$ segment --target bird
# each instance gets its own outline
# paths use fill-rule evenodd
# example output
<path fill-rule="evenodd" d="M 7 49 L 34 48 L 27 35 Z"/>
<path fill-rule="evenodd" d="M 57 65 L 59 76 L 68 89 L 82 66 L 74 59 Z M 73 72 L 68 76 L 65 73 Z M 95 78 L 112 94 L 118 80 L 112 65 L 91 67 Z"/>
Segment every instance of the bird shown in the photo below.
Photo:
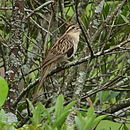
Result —
<path fill-rule="evenodd" d="M 71 24 L 71 26 L 70 24 L 65 32 L 56 42 L 51 48 L 48 52 L 47 55 L 46 55 L 42 65 L 42 71 L 41 69 L 42 75 L 41 73 L 40 85 L 38 86 L 42 86 L 44 81 L 46 78 L 48 73 L 52 70 L 54 66 L 58 64 L 60 61 L 68 59 L 72 57 L 76 53 L 79 41 L 79 37 L 80 37 L 81 30 L 78 24 Z"/>

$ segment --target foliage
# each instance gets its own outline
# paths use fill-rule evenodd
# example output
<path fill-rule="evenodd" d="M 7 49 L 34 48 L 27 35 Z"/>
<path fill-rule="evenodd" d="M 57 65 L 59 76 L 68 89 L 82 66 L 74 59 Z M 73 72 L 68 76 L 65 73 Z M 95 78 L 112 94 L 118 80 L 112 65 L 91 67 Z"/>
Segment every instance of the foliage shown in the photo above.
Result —
<path fill-rule="evenodd" d="M 45 108 L 45 106 L 40 103 L 39 103 L 35 106 L 33 106 L 31 102 L 28 100 L 30 108 L 30 110 L 33 116 L 30 118 L 31 123 L 27 124 L 20 128 L 17 129 L 20 130 L 60 130 L 65 130 L 67 129 L 67 125 L 66 122 L 68 114 L 72 111 L 72 108 L 76 102 L 77 101 L 73 101 L 68 104 L 69 105 L 64 106 L 64 99 L 63 95 L 59 95 L 58 97 L 55 105 L 49 108 Z M 108 127 L 110 128 L 114 128 L 113 130 L 121 126 L 120 125 L 119 123 L 114 123 L 107 120 L 101 121 L 109 115 L 104 115 L 98 116 L 95 114 L 94 109 L 95 108 L 91 107 L 87 110 L 87 112 L 82 113 L 79 111 L 77 111 L 77 115 L 75 118 L 75 123 L 73 127 L 74 127 L 78 130 L 92 130 L 96 128 L 96 130 L 102 129 L 107 130 L 106 126 L 110 126 Z M 18 121 L 8 120 L 8 115 L 3 111 L 5 110 L 1 109 L 0 114 L 0 129 L 5 130 L 15 130 L 15 126 L 17 126 L 18 122 Z M 123 125 L 122 129 L 123 128 L 126 129 L 127 127 L 127 125 Z M 70 128 L 70 130 L 72 129 L 73 130 L 73 128 Z M 108 124 L 109 122 L 109 125 Z"/>
<path fill-rule="evenodd" d="M 8 85 L 6 81 L 1 77 L 0 78 L 0 107 L 2 107 L 6 99 L 8 92 Z"/>
<path fill-rule="evenodd" d="M 59 95 L 56 102 L 55 106 L 54 106 L 50 108 L 45 108 L 45 106 L 40 103 L 39 103 L 34 107 L 30 101 L 28 100 L 32 115 L 33 115 L 31 119 L 31 124 L 27 125 L 25 125 L 22 127 L 17 130 L 23 130 L 27 129 L 27 130 L 31 129 L 48 130 L 66 130 L 67 126 L 66 125 L 66 120 L 68 115 L 72 110 L 72 108 L 76 102 L 77 101 L 73 101 L 68 104 L 69 105 L 64 106 L 64 99 L 63 95 Z M 92 107 L 93 108 L 89 108 L 87 113 L 85 114 L 87 115 L 86 117 L 82 116 L 80 112 L 78 112 L 78 114 L 75 118 L 76 125 L 74 126 L 79 130 L 91 130 L 96 126 L 97 126 L 100 121 L 107 116 L 105 115 L 101 115 L 103 116 L 96 117 L 96 115 L 94 112 L 94 108 Z M 1 130 L 3 127 L 5 130 L 8 129 L 13 130 L 15 125 L 16 125 L 16 122 L 9 123 L 6 115 L 3 109 L 1 109 L 0 114 L 0 126 Z"/>
<path fill-rule="evenodd" d="M 8 116 L 4 111 L 2 108 L 0 111 L 0 129 L 3 130 L 15 130 L 15 126 L 14 128 L 16 122 L 9 122 L 8 117 Z"/>
<path fill-rule="evenodd" d="M 56 102 L 55 106 L 50 108 L 46 109 L 41 103 L 37 104 L 35 108 L 32 108 L 33 117 L 31 118 L 32 124 L 36 127 L 42 126 L 41 127 L 41 129 L 55 129 L 65 127 L 65 121 L 68 115 L 71 111 L 72 106 L 75 104 L 75 101 L 74 101 L 70 103 L 66 106 L 63 106 L 64 100 L 64 99 L 63 95 L 59 95 Z"/>
<path fill-rule="evenodd" d="M 22 129 L 45 129 L 49 130 L 54 129 L 61 129 L 65 130 L 69 125 L 64 122 L 68 121 L 66 119 L 73 109 L 71 109 L 75 104 L 77 114 L 75 118 L 75 122 L 73 127 L 77 127 L 77 129 L 94 129 L 98 130 L 103 129 L 115 129 L 115 125 L 119 129 L 129 129 L 130 127 L 129 115 L 130 109 L 129 110 L 130 102 L 130 57 L 130 2 L 127 0 L 120 1 L 116 0 L 58 0 L 51 1 L 45 0 L 28 0 L 23 3 L 18 3 L 23 0 L 1 0 L 0 5 L 0 75 L 2 78 L 0 78 L 0 118 L 1 120 L 0 127 L 4 129 L 14 129 L 14 126 L 20 124 Z M 42 71 L 41 67 L 46 54 L 50 48 L 55 42 L 65 31 L 67 27 L 66 23 L 79 23 L 82 30 L 78 47 L 78 49 L 75 56 L 67 60 L 70 62 L 65 64 L 64 61 L 59 64 L 51 70 L 47 78 L 44 83 L 42 90 L 38 88 L 38 81 Z M 19 122 L 15 121 L 11 123 L 7 120 L 8 112 L 5 112 L 4 106 L 9 109 L 9 107 L 5 101 L 7 98 L 7 94 L 11 102 L 10 106 L 19 113 L 14 112 Z M 8 93 L 8 85 L 3 78 L 7 79 L 10 86 L 9 87 L 13 94 Z M 109 115 L 106 120 L 101 120 L 107 115 Z M 87 109 L 89 106 L 93 106 L 94 108 Z M 64 94 L 56 98 L 60 93 Z M 94 110 L 98 113 L 99 111 L 99 115 L 95 114 Z M 104 128 L 104 125 L 108 126 L 110 128 Z M 89 96 L 90 101 L 86 100 Z M 30 113 L 25 112 L 30 110 Z M 69 105 L 63 105 L 64 103 Z M 82 112 L 82 110 L 88 112 Z M 26 121 L 27 118 L 30 121 Z"/>
<path fill-rule="evenodd" d="M 75 117 L 76 127 L 77 125 L 78 130 L 92 130 L 97 126 L 99 122 L 107 116 L 108 115 L 104 115 L 96 117 L 96 114 L 94 112 L 94 108 L 92 107 L 91 106 L 88 110 L 87 114 L 86 115 L 88 116 L 84 117 L 79 113 L 78 116 Z"/>

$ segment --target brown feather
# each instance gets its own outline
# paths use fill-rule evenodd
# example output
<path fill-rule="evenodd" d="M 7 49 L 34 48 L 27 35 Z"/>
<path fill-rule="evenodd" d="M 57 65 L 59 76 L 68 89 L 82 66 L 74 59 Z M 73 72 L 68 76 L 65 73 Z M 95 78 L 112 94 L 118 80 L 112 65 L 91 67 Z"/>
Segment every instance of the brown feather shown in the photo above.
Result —
<path fill-rule="evenodd" d="M 72 57 L 75 53 L 76 52 L 79 40 L 79 36 L 81 31 L 78 25 L 70 25 L 66 31 L 53 46 L 49 51 L 45 58 L 43 63 L 42 66 L 41 73 L 42 71 L 41 76 L 41 78 L 39 82 L 39 86 L 36 92 L 35 91 L 34 99 L 36 96 L 37 98 L 39 94 L 43 85 L 43 83 L 45 80 L 48 74 L 59 61 L 60 63 L 60 60 Z"/>
<path fill-rule="evenodd" d="M 73 51 L 76 50 L 74 47 L 75 44 L 78 44 L 79 40 L 79 33 L 76 32 L 80 32 L 78 25 L 72 25 L 70 26 L 69 26 L 67 30 L 61 37 L 54 45 L 50 50 L 47 55 L 43 63 L 42 72 L 42 74 L 40 82 L 40 85 L 41 87 L 46 77 L 49 72 L 53 67 L 53 66 L 57 64 L 60 60 L 61 59 L 65 57 L 69 57 L 69 58 L 77 51 Z"/>
<path fill-rule="evenodd" d="M 47 66 L 43 68 L 45 69 L 42 70 L 42 76 L 41 77 L 39 86 L 41 87 L 42 86 L 45 79 L 49 71 L 53 68 L 54 64 L 55 63 L 52 63 Z"/>

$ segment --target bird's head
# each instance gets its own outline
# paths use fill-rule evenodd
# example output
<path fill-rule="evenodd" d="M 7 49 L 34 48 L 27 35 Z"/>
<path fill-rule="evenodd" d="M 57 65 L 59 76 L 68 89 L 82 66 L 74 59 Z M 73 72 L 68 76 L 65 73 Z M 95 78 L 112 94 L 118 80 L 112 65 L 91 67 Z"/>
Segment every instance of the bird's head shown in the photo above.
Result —
<path fill-rule="evenodd" d="M 79 35 L 81 31 L 81 30 L 78 24 L 72 24 L 74 25 L 70 25 L 67 30 L 66 33 L 73 35 L 75 35 L 79 36 Z"/>

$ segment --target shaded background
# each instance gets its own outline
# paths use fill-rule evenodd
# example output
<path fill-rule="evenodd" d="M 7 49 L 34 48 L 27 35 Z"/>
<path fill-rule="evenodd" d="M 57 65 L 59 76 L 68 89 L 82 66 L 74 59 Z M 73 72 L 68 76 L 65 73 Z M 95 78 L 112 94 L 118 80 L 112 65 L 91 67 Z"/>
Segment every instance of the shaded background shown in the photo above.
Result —
<path fill-rule="evenodd" d="M 40 101 L 47 107 L 53 106 L 58 95 L 62 93 L 64 96 L 66 104 L 78 98 L 78 103 L 75 107 L 79 110 L 85 111 L 89 106 L 93 105 L 98 114 L 107 113 L 112 114 L 112 120 L 119 122 L 118 118 L 124 116 L 120 120 L 124 122 L 128 121 L 130 101 L 129 90 L 130 92 L 130 81 L 129 83 L 130 75 L 130 57 L 129 59 L 130 47 L 130 3 L 126 0 L 119 1 L 115 0 L 56 0 L 52 1 L 38 0 L 30 0 L 26 1 L 20 0 L 1 0 L 0 7 L 0 76 L 6 78 L 9 84 L 10 89 L 9 96 L 5 106 L 5 110 L 13 112 L 17 110 L 21 113 L 26 107 L 26 98 L 29 98 L 34 104 Z M 45 82 L 43 90 L 37 90 L 39 78 L 41 74 L 41 66 L 47 51 L 65 31 L 68 23 L 72 23 L 73 24 L 78 23 L 82 31 L 78 48 L 78 50 L 75 56 L 69 60 L 69 63 L 61 63 L 49 73 L 48 77 Z"/>

